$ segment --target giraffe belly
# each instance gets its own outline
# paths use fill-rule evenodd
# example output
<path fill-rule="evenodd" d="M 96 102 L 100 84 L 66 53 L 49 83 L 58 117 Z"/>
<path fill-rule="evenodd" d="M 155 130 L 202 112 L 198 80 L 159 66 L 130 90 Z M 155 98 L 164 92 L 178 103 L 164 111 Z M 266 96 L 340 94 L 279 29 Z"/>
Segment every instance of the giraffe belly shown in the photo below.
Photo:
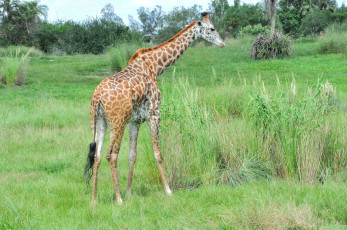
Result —
<path fill-rule="evenodd" d="M 133 122 L 143 123 L 144 122 L 148 120 L 149 114 L 149 102 L 150 101 L 146 100 L 138 106 L 133 106 L 133 110 L 130 121 Z"/>

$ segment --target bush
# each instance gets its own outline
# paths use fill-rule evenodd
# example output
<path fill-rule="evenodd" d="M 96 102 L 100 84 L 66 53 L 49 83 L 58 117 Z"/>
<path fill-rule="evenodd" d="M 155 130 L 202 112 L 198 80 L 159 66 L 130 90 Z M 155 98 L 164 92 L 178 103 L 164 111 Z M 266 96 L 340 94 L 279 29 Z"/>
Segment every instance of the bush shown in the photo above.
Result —
<path fill-rule="evenodd" d="M 138 48 L 138 45 L 132 44 L 128 44 L 124 43 L 115 47 L 109 47 L 107 51 L 108 56 L 109 55 L 111 63 L 111 71 L 113 72 L 117 71 L 118 72 L 125 68 L 128 64 L 128 62 L 130 59 L 135 53 Z"/>
<path fill-rule="evenodd" d="M 289 37 L 279 32 L 275 32 L 273 38 L 271 38 L 265 35 L 259 34 L 258 36 L 252 45 L 251 50 L 251 58 L 254 59 L 261 59 L 278 58 L 276 57 L 282 58 L 285 56 L 291 56 L 292 52 L 292 47 L 293 43 Z"/>
<path fill-rule="evenodd" d="M 249 25 L 245 27 L 241 28 L 241 30 L 239 32 L 238 36 L 243 37 L 247 35 L 248 35 L 269 34 L 270 30 L 269 30 L 268 26 L 262 26 L 261 24 L 258 24 L 254 25 Z"/>

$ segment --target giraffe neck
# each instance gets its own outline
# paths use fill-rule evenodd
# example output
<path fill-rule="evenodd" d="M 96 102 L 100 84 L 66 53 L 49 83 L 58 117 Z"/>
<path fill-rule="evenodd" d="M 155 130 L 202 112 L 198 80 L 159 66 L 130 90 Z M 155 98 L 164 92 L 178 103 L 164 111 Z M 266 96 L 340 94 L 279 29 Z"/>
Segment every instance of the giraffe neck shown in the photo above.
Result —
<path fill-rule="evenodd" d="M 142 59 L 155 75 L 156 79 L 165 71 L 178 60 L 196 38 L 196 30 L 195 26 L 196 22 L 194 22 L 171 39 L 164 43 L 153 49 L 150 49 L 144 54 L 146 58 Z"/>

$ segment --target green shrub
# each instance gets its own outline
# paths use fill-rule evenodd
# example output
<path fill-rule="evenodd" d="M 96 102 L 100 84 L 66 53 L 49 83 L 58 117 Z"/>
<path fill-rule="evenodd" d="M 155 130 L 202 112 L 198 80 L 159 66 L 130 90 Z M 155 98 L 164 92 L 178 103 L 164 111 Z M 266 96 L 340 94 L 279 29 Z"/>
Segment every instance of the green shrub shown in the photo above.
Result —
<path fill-rule="evenodd" d="M 252 35 L 265 34 L 269 34 L 270 30 L 269 30 L 268 26 L 262 26 L 261 24 L 258 24 L 254 25 L 249 25 L 245 27 L 242 27 L 238 35 L 239 37 L 243 37 L 247 35 Z"/>
<path fill-rule="evenodd" d="M 128 44 L 124 43 L 119 45 L 115 47 L 109 47 L 107 51 L 108 56 L 109 55 L 111 63 L 111 70 L 112 72 L 116 71 L 118 72 L 125 68 L 128 64 L 128 62 L 130 59 L 135 53 L 138 48 L 138 46 L 134 44 Z"/>

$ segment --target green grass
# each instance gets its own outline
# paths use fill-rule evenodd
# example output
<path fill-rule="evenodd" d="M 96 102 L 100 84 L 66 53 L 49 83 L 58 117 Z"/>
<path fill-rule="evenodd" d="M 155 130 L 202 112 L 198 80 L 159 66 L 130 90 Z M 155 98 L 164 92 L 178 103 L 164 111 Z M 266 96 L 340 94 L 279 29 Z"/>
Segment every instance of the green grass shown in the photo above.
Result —
<path fill-rule="evenodd" d="M 98 207 L 90 207 L 91 194 L 85 194 L 86 187 L 82 177 L 89 144 L 92 140 L 89 119 L 89 107 L 92 93 L 101 80 L 113 74 L 109 69 L 110 61 L 108 55 L 45 56 L 31 58 L 27 74 L 27 84 L 21 87 L 0 87 L 0 208 L 0 229 L 108 229 L 112 228 L 127 229 L 217 229 L 345 229 L 347 224 L 346 116 L 347 108 L 346 54 L 319 55 L 309 47 L 317 47 L 317 40 L 303 39 L 295 42 L 296 50 L 293 57 L 280 60 L 252 61 L 249 57 L 251 39 L 227 41 L 228 46 L 223 49 L 198 45 L 188 50 L 176 64 L 160 77 L 159 84 L 162 93 L 161 116 L 161 144 L 167 176 L 174 193 L 173 197 L 165 196 L 155 164 L 147 125 L 141 126 L 138 142 L 138 157 L 134 174 L 132 197 L 124 200 L 123 207 L 116 206 L 110 171 L 105 155 L 109 140 L 107 135 L 99 174 L 98 193 Z M 318 79 L 324 84 L 327 80 L 332 84 L 336 92 L 332 109 L 323 111 L 319 119 L 311 113 L 321 105 L 318 97 L 311 96 L 320 90 Z M 124 199 L 127 182 L 129 139 L 127 130 L 122 143 L 118 166 L 121 194 Z M 297 94 L 294 98 L 290 93 L 294 76 Z M 254 108 L 268 102 L 268 113 Z M 302 129 L 293 126 L 295 116 L 301 121 Z M 276 118 L 266 123 L 265 115 Z"/>

